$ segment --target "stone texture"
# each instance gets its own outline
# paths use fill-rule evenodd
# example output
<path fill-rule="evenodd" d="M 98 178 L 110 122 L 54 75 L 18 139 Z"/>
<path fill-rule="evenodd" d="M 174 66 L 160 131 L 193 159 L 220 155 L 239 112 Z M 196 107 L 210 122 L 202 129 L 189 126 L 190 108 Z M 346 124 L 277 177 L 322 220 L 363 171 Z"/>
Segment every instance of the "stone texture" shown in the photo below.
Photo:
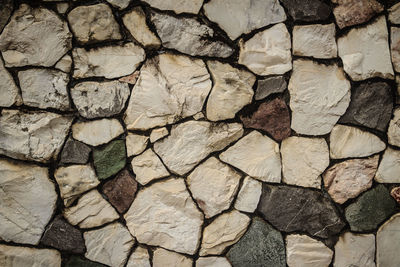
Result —
<path fill-rule="evenodd" d="M 139 76 L 140 72 L 138 70 L 133 73 L 127 76 L 123 77 L 118 80 L 121 82 L 123 82 L 134 85 L 135 83 L 136 85 L 136 82 Z"/>
<path fill-rule="evenodd" d="M 95 169 L 99 179 L 105 179 L 113 175 L 118 173 L 122 169 L 123 169 L 126 163 L 126 153 L 125 142 L 122 140 L 116 140 L 111 142 L 104 147 L 94 149 L 93 154 L 93 161 Z"/>
<path fill-rule="evenodd" d="M 391 57 L 394 69 L 396 72 L 400 72 L 400 28 L 398 27 L 391 27 L 391 44 L 390 42 L 391 50 Z"/>
<path fill-rule="evenodd" d="M 196 262 L 196 267 L 230 267 L 232 266 L 228 260 L 224 257 L 199 257 Z"/>
<path fill-rule="evenodd" d="M 1 79 L 0 88 L 0 95 L 2 96 L 0 99 L 0 107 L 9 107 L 15 104 L 17 104 L 21 102 L 21 97 L 19 92 L 19 88 L 16 85 L 11 75 L 4 66 L 4 64 L 1 58 L 0 59 L 0 81 Z M 3 8 L 4 7 L 0 7 L 0 21 L 1 19 L 1 8 Z"/>
<path fill-rule="evenodd" d="M 124 9 L 127 8 L 132 0 L 107 0 L 107 2 L 108 2 L 114 6 L 115 7 L 120 9 Z"/>
<path fill-rule="evenodd" d="M 166 266 L 173 267 L 192 267 L 193 263 L 191 259 L 183 255 L 170 251 L 161 248 L 157 248 L 154 252 L 153 257 L 153 267 L 162 267 Z"/>
<path fill-rule="evenodd" d="M 179 119 L 191 116 L 202 110 L 204 102 L 211 88 L 211 83 L 210 76 L 203 61 L 198 59 L 192 59 L 186 56 L 167 53 L 155 57 L 146 61 L 141 70 L 139 78 L 132 92 L 128 107 L 125 113 L 124 121 L 128 129 L 133 130 L 137 129 L 146 130 L 158 126 L 163 126 L 178 121 Z"/>
<path fill-rule="evenodd" d="M 388 18 L 391 23 L 396 24 L 400 24 L 400 3 L 398 3 L 392 6 L 392 7 L 388 9 L 389 14 Z"/>
<path fill-rule="evenodd" d="M 191 198 L 182 179 L 171 179 L 155 183 L 139 192 L 129 210 L 124 216 L 128 227 L 133 236 L 137 238 L 138 242 L 154 246 L 159 246 L 168 249 L 183 253 L 194 254 L 199 246 L 199 239 L 201 235 L 201 226 L 203 223 L 203 216 Z"/>
<path fill-rule="evenodd" d="M 47 224 L 50 220 L 56 206 L 57 196 L 54 184 L 49 180 L 48 169 L 34 165 L 0 159 L 0 171 L 1 175 L 0 182 L 0 238 L 7 242 L 11 241 L 17 243 L 30 244 L 34 245 L 38 244 Z M 1 265 L 1 256 L 0 258 L 0 267 Z"/>
<path fill-rule="evenodd" d="M 241 188 L 236 199 L 234 206 L 237 210 L 251 213 L 255 211 L 259 202 L 260 197 L 262 192 L 262 183 L 248 176 L 244 179 L 244 180 Z"/>
<path fill-rule="evenodd" d="M 65 163 L 78 164 L 85 164 L 87 163 L 89 159 L 89 155 L 91 151 L 90 147 L 82 143 L 71 138 L 68 138 L 65 144 L 61 153 L 61 157 L 60 162 L 61 164 Z"/>
<path fill-rule="evenodd" d="M 285 91 L 287 87 L 286 79 L 282 76 L 274 76 L 272 77 L 265 78 L 263 79 L 259 79 L 257 82 L 257 87 L 255 95 L 255 100 L 261 100 L 267 97 L 272 94 L 277 93 L 281 93 Z"/>
<path fill-rule="evenodd" d="M 290 16 L 296 21 L 302 21 L 309 22 L 328 19 L 331 13 L 331 8 L 322 0 L 281 0 L 283 6 L 287 9 Z"/>
<path fill-rule="evenodd" d="M 388 134 L 388 140 L 389 144 L 399 147 L 400 147 L 400 108 L 396 108 L 394 111 L 394 116 L 390 122 L 387 134 Z"/>
<path fill-rule="evenodd" d="M 123 133 L 124 131 L 120 122 L 116 119 L 102 119 L 100 120 L 89 121 L 83 122 L 79 122 L 75 123 L 72 127 L 72 132 L 73 138 L 77 140 L 92 146 L 96 146 L 108 143 L 109 142 Z"/>
<path fill-rule="evenodd" d="M 126 267 L 151 267 L 149 254 L 147 249 L 143 247 L 139 246 L 133 251 L 127 263 Z"/>
<path fill-rule="evenodd" d="M 345 224 L 339 216 L 337 210 L 329 198 L 317 191 L 307 189 L 285 186 L 274 186 L 263 184 L 263 191 L 258 208 L 264 218 L 280 231 L 289 232 L 297 231 L 306 232 L 313 236 L 324 238 L 339 233 Z"/>
<path fill-rule="evenodd" d="M 335 246 L 335 257 L 333 266 L 336 267 L 359 266 L 371 267 L 375 267 L 375 236 L 372 234 L 356 234 L 349 232 L 345 232 L 340 236 L 338 241 Z"/>
<path fill-rule="evenodd" d="M 376 174 L 375 180 L 380 183 L 400 183 L 400 152 L 399 150 L 395 150 L 389 147 L 385 151 Z"/>
<path fill-rule="evenodd" d="M 142 185 L 145 185 L 153 180 L 169 176 L 170 174 L 165 167 L 157 155 L 150 148 L 140 155 L 133 158 L 131 162 L 132 169 L 136 176 L 136 180 Z"/>
<path fill-rule="evenodd" d="M 400 203 L 400 187 L 394 187 L 391 191 L 391 193 L 390 193 L 392 197 L 396 200 L 399 205 Z"/>
<path fill-rule="evenodd" d="M 4 27 L 7 23 L 13 11 L 14 7 L 13 8 L 14 0 L 1 0 L 0 3 L 1 3 L 0 12 L 0 32 L 2 31 Z"/>
<path fill-rule="evenodd" d="M 71 71 L 72 65 L 72 57 L 68 54 L 67 54 L 59 60 L 54 67 L 59 70 L 64 71 L 62 72 L 69 73 Z"/>
<path fill-rule="evenodd" d="M 143 0 L 151 6 L 161 10 L 171 10 L 178 14 L 183 13 L 190 13 L 197 14 L 199 11 L 203 3 L 203 0 Z"/>
<path fill-rule="evenodd" d="M 321 175 L 329 165 L 329 149 L 325 140 L 321 138 L 310 138 L 293 136 L 282 141 L 281 148 L 283 175 L 282 179 L 284 183 L 289 184 L 296 185 L 304 187 L 321 188 Z"/>
<path fill-rule="evenodd" d="M 150 135 L 150 142 L 153 143 L 161 139 L 169 134 L 169 132 L 167 128 L 166 127 L 162 127 L 162 128 L 153 129 Z"/>
<path fill-rule="evenodd" d="M 376 257 L 377 265 L 382 267 L 387 266 L 397 266 L 400 262 L 400 256 L 398 252 L 398 248 L 400 245 L 400 212 L 394 215 L 386 222 L 380 227 L 377 233 L 376 241 L 377 247 L 377 252 Z"/>
<path fill-rule="evenodd" d="M 220 159 L 225 162 L 237 168 L 238 168 L 252 177 L 264 182 L 268 182 L 279 183 L 281 179 L 281 166 L 279 150 L 279 144 L 268 137 L 263 135 L 256 131 L 253 131 L 245 136 L 224 152 L 220 154 Z"/>
<path fill-rule="evenodd" d="M 293 73 L 290 79 L 288 88 L 290 93 L 290 107 L 292 111 L 292 121 L 291 128 L 300 134 L 315 135 L 323 135 L 329 133 L 340 117 L 345 113 L 350 101 L 350 83 L 346 78 L 342 69 L 335 64 L 327 66 L 308 60 L 296 60 L 293 64 Z"/>
<path fill-rule="evenodd" d="M 149 137 L 141 135 L 131 133 L 128 133 L 127 137 L 126 135 L 126 141 L 127 155 L 128 157 L 140 154 L 141 153 L 146 149 L 148 143 Z"/>
<path fill-rule="evenodd" d="M 180 175 L 184 175 L 192 169 L 202 160 L 207 157 L 210 153 L 222 150 L 227 146 L 238 139 L 243 135 L 243 129 L 241 125 L 237 123 L 212 123 L 205 121 L 188 121 L 172 127 L 170 135 L 162 140 L 154 144 L 154 150 L 161 158 L 169 170 Z"/>
<path fill-rule="evenodd" d="M 40 249 L 25 247 L 8 246 L 6 245 L 0 244 L 0 266 L 11 267 L 31 266 L 38 267 L 46 267 L 50 266 L 55 267 L 61 267 L 61 257 L 60 253 L 56 250 L 50 249 Z"/>
<path fill-rule="evenodd" d="M 105 267 L 107 266 L 100 263 L 90 261 L 86 259 L 83 259 L 77 256 L 71 256 L 67 262 L 66 260 L 65 267 Z"/>

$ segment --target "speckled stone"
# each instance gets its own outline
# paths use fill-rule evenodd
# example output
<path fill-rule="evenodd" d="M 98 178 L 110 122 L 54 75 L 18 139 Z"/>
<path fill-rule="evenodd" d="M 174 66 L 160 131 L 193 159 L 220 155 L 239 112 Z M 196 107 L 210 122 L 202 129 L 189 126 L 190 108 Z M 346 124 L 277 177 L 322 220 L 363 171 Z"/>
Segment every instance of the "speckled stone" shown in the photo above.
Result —
<path fill-rule="evenodd" d="M 71 138 L 69 138 L 65 144 L 61 154 L 60 164 L 61 163 L 83 164 L 88 163 L 89 155 L 91 151 L 90 147 L 82 143 Z"/>
<path fill-rule="evenodd" d="M 282 76 L 272 76 L 274 77 L 270 77 L 263 79 L 261 79 L 257 81 L 257 87 L 255 95 L 255 100 L 261 100 L 267 97 L 272 94 L 276 93 L 280 93 L 284 91 L 287 87 L 287 83 L 284 77 Z"/>
<path fill-rule="evenodd" d="M 296 21 L 304 21 L 309 22 L 326 19 L 330 16 L 331 12 L 331 8 L 324 1 L 320 0 L 281 0 L 283 6 L 287 9 L 290 16 Z"/>
<path fill-rule="evenodd" d="M 122 140 L 116 140 L 101 148 L 96 148 L 93 153 L 94 165 L 99 179 L 105 179 L 119 172 L 125 165 L 126 161 L 126 157 L 125 142 Z"/>

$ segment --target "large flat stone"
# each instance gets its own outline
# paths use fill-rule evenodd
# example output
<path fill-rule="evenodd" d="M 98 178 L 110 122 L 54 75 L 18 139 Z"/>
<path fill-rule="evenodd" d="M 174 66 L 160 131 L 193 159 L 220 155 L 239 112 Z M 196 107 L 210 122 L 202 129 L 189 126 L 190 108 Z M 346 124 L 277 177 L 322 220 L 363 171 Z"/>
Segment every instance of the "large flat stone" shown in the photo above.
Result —
<path fill-rule="evenodd" d="M 181 254 L 163 249 L 162 248 L 158 248 L 154 251 L 153 256 L 153 267 L 162 267 L 166 266 L 175 267 L 192 267 L 193 265 L 193 260 L 190 258 Z"/>
<path fill-rule="evenodd" d="M 127 263 L 126 267 L 151 267 L 150 261 L 150 257 L 147 249 L 143 247 L 139 246 L 133 251 Z"/>
<path fill-rule="evenodd" d="M 380 183 L 400 183 L 400 152 L 399 150 L 395 150 L 389 147 L 385 150 L 385 151 L 382 157 L 382 159 L 379 165 L 375 178 L 376 181 Z"/>
<path fill-rule="evenodd" d="M 165 167 L 158 156 L 150 148 L 138 156 L 134 157 L 131 162 L 132 169 L 136 176 L 136 180 L 142 185 L 145 185 L 153 180 L 163 178 L 169 176 L 170 174 Z"/>
<path fill-rule="evenodd" d="M 281 93 L 285 91 L 287 87 L 287 83 L 284 77 L 282 76 L 271 76 L 273 77 L 268 77 L 264 79 L 259 79 L 257 82 L 257 87 L 255 95 L 255 100 L 261 100 L 267 97 L 272 94 L 279 93 Z"/>
<path fill-rule="evenodd" d="M 262 191 L 262 183 L 259 181 L 248 176 L 244 178 L 244 180 L 235 202 L 234 206 L 237 210 L 251 213 L 254 212 L 258 205 L 259 201 Z"/>
<path fill-rule="evenodd" d="M 116 119 L 102 119 L 100 120 L 96 120 L 83 122 L 79 122 L 75 123 L 72 127 L 72 134 L 73 138 L 84 143 L 92 146 L 96 146 L 108 143 L 109 142 L 123 133 L 124 131 L 120 122 Z"/>
<path fill-rule="evenodd" d="M 397 266 L 400 262 L 400 255 L 397 248 L 400 246 L 400 212 L 394 215 L 380 227 L 377 233 L 376 241 L 377 247 L 377 254 L 376 259 L 378 267 L 391 266 Z"/>
<path fill-rule="evenodd" d="M 46 267 L 50 266 L 55 267 L 61 267 L 61 257 L 60 253 L 56 250 L 52 249 L 39 249 L 27 247 L 23 247 L 11 246 L 0 244 L 0 266 L 11 267 L 31 266 L 38 267 Z"/>
<path fill-rule="evenodd" d="M 375 267 L 375 236 L 372 234 L 356 234 L 349 232 L 344 232 L 339 238 L 335 246 L 335 250 L 334 267 L 356 266 Z"/>
<path fill-rule="evenodd" d="M 11 75 L 5 67 L 2 59 L 0 59 L 0 95 L 2 96 L 0 99 L 0 106 L 3 107 L 9 107 L 17 103 L 18 103 L 22 102 L 21 95 L 20 97 L 19 89 L 16 85 Z M 1 19 L 1 6 L 0 8 L 0 21 Z"/>
<path fill-rule="evenodd" d="M 387 134 L 388 134 L 388 140 L 389 144 L 399 147 L 400 147 L 400 108 L 396 108 L 394 111 L 394 116 L 390 122 Z"/>
<path fill-rule="evenodd" d="M 283 6 L 287 9 L 290 16 L 296 21 L 301 21 L 310 22 L 327 19 L 331 13 L 331 7 L 322 0 L 281 0 Z"/>

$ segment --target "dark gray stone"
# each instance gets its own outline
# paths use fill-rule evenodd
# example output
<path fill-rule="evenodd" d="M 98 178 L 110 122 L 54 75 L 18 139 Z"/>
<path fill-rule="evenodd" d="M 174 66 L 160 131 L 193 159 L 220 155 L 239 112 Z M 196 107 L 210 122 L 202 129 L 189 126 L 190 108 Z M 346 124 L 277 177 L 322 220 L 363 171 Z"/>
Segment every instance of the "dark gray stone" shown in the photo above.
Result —
<path fill-rule="evenodd" d="M 271 77 L 260 80 L 258 80 L 257 85 L 256 93 L 255 94 L 255 98 L 256 100 L 260 100 L 265 98 L 272 94 L 276 93 L 280 93 L 284 91 L 287 87 L 287 83 L 283 76 L 273 76 L 275 77 Z"/>
<path fill-rule="evenodd" d="M 84 164 L 88 162 L 90 151 L 91 153 L 91 148 L 84 144 L 71 138 L 69 138 L 66 143 L 62 151 L 60 163 L 61 163 Z"/>
<path fill-rule="evenodd" d="M 0 0 L 0 32 L 1 32 L 7 23 L 9 18 L 10 17 L 13 10 L 13 0 Z"/>
<path fill-rule="evenodd" d="M 284 6 L 288 11 L 289 15 L 296 21 L 306 21 L 308 22 L 327 19 L 330 15 L 332 11 L 330 6 L 325 3 L 321 0 L 280 0 Z"/>
<path fill-rule="evenodd" d="M 107 266 L 96 262 L 94 262 L 90 261 L 86 259 L 82 259 L 82 258 L 75 256 L 71 256 L 67 261 L 65 265 L 65 267 L 105 267 Z"/>

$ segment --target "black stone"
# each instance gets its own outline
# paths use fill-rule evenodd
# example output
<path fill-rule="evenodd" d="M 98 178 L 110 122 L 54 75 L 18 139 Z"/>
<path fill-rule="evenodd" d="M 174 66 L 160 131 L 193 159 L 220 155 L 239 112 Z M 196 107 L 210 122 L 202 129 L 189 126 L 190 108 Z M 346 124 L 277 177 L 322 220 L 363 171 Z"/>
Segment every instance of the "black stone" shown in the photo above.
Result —
<path fill-rule="evenodd" d="M 88 162 L 89 158 L 89 155 L 91 151 L 91 148 L 84 144 L 71 138 L 69 138 L 66 143 L 62 151 L 60 163 L 61 163 L 84 164 Z"/>
<path fill-rule="evenodd" d="M 309 22 L 314 21 L 323 20 L 327 19 L 330 15 L 332 11 L 330 6 L 321 0 L 280 0 L 284 6 L 288 11 L 289 15 L 296 21 L 304 21 Z"/>
<path fill-rule="evenodd" d="M 90 261 L 86 259 L 82 259 L 76 256 L 71 256 L 67 262 L 66 261 L 65 267 L 105 267 L 107 266 L 96 262 L 94 262 Z"/>
<path fill-rule="evenodd" d="M 287 85 L 286 81 L 283 76 L 273 76 L 275 77 L 271 77 L 260 80 L 258 80 L 257 85 L 256 93 L 255 94 L 255 98 L 256 100 L 260 100 L 265 98 L 272 94 L 276 93 L 280 93 L 284 91 L 286 89 Z"/>
<path fill-rule="evenodd" d="M 0 0 L 0 34 L 3 29 L 8 21 L 9 17 L 10 17 L 13 10 L 13 0 Z"/>

